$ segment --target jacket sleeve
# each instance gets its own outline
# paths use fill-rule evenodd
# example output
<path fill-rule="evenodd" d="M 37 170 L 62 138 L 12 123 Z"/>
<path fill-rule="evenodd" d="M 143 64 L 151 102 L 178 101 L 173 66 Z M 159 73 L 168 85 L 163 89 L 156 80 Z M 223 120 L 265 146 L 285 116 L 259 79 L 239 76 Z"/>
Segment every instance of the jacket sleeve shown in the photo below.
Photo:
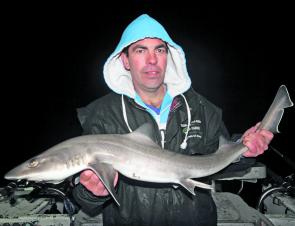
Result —
<path fill-rule="evenodd" d="M 79 184 L 75 186 L 72 192 L 73 196 L 75 200 L 84 212 L 91 216 L 94 216 L 99 214 L 100 213 L 101 213 L 103 205 L 106 201 L 110 199 L 110 196 L 103 197 L 99 197 L 94 195 L 83 186 L 84 185 Z"/>

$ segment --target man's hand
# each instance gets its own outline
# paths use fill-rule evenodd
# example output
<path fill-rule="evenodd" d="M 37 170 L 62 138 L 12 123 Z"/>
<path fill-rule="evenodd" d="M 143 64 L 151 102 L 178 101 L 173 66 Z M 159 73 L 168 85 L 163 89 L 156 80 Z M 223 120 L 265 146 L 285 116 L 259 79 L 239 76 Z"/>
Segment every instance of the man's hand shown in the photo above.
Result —
<path fill-rule="evenodd" d="M 93 171 L 89 170 L 84 170 L 80 175 L 80 183 L 86 187 L 86 189 L 87 189 L 95 195 L 98 196 L 105 196 L 109 195 L 109 193 L 102 182 L 99 178 Z M 114 185 L 115 187 L 118 181 L 118 172 L 116 172 L 116 175 L 114 181 Z"/>
<path fill-rule="evenodd" d="M 244 153 L 243 156 L 248 157 L 255 157 L 259 155 L 264 153 L 268 148 L 268 146 L 274 136 L 273 133 L 267 130 L 262 129 L 258 129 L 260 123 L 257 123 L 257 124 L 249 129 L 243 134 L 242 138 L 243 140 L 243 144 L 248 147 L 249 150 Z"/>

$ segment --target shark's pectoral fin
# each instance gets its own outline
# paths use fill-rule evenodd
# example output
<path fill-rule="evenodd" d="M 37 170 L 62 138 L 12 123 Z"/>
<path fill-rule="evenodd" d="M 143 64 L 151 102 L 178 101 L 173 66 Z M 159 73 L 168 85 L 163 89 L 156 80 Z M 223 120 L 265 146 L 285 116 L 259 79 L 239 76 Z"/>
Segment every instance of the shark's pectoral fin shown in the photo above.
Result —
<path fill-rule="evenodd" d="M 89 168 L 95 172 L 105 186 L 108 191 L 110 194 L 114 199 L 119 206 L 120 206 L 120 203 L 118 202 L 118 198 L 115 191 L 114 186 L 114 181 L 116 174 L 116 172 L 110 164 L 102 163 L 101 163 L 97 162 L 99 163 L 94 163 L 89 165 Z"/>
<path fill-rule="evenodd" d="M 181 185 L 191 193 L 191 194 L 196 195 L 194 189 L 196 187 L 198 187 L 206 189 L 213 189 L 212 186 L 204 183 L 200 182 L 190 179 L 184 179 L 179 182 L 180 186 Z"/>

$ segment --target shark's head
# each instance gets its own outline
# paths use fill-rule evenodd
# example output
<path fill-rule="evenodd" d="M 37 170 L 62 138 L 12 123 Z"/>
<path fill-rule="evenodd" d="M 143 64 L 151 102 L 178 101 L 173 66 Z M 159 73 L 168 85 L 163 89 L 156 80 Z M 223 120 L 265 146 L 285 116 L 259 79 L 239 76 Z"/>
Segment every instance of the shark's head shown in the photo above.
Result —
<path fill-rule="evenodd" d="M 63 161 L 56 156 L 52 155 L 42 155 L 42 154 L 37 156 L 30 159 L 16 167 L 7 173 L 4 177 L 8 180 L 20 180 L 37 181 L 50 182 L 57 183 L 65 179 L 67 175 L 64 174 L 65 170 L 64 169 L 66 166 Z"/>
<path fill-rule="evenodd" d="M 88 163 L 91 159 L 91 150 L 95 149 L 96 146 L 100 147 L 97 136 L 91 135 L 86 136 L 81 136 L 74 138 L 69 139 L 58 144 L 48 149 L 42 153 L 26 161 L 14 168 L 3 177 L 8 180 L 25 180 L 29 181 L 42 182 L 57 183 L 61 182 L 67 178 L 79 172 L 88 168 Z M 89 156 L 88 151 L 90 154 Z"/>

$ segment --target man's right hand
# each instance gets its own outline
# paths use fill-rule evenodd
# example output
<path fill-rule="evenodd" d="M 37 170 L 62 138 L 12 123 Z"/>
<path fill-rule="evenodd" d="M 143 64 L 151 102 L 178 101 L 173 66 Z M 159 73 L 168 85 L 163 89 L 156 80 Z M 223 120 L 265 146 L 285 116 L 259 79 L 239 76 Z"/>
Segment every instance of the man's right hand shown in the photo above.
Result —
<path fill-rule="evenodd" d="M 109 195 L 109 193 L 102 182 L 99 178 L 93 171 L 89 170 L 84 170 L 80 175 L 80 183 L 86 187 L 86 189 L 87 189 L 95 195 L 98 196 L 105 196 Z M 114 181 L 114 185 L 115 187 L 118 181 L 118 172 L 116 172 L 116 175 Z"/>

